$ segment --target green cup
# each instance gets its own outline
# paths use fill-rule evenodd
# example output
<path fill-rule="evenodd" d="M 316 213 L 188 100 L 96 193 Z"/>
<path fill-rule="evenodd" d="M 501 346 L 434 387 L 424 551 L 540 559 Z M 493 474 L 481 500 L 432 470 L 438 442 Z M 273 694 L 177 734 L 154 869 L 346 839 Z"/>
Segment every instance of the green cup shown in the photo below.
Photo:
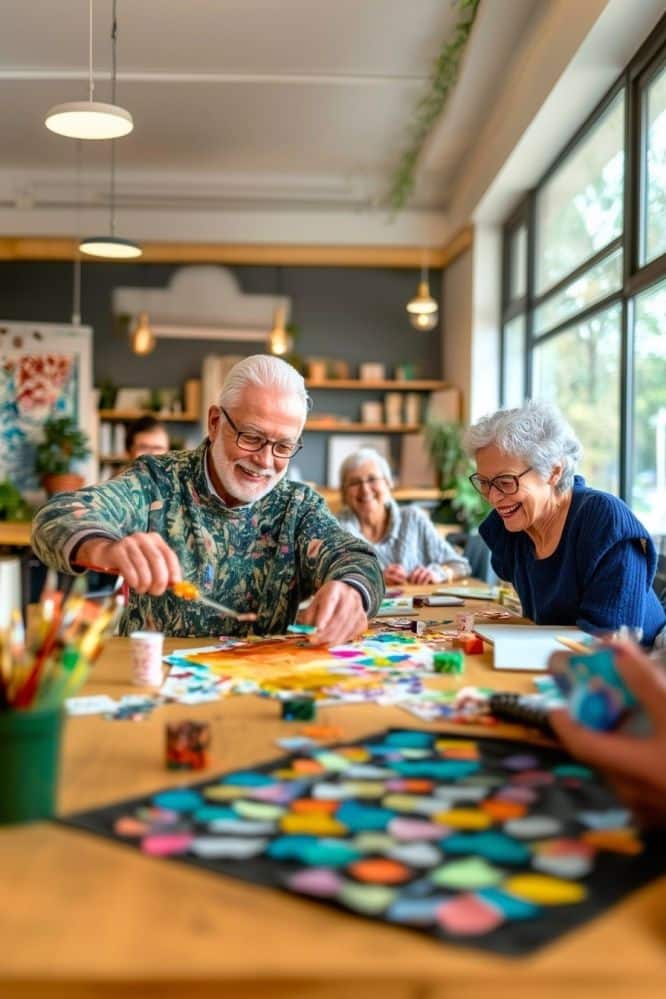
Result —
<path fill-rule="evenodd" d="M 56 800 L 62 721 L 62 708 L 54 709 L 27 711 L 16 710 L 0 711 L 0 825 L 48 818 L 54 814 Z"/>

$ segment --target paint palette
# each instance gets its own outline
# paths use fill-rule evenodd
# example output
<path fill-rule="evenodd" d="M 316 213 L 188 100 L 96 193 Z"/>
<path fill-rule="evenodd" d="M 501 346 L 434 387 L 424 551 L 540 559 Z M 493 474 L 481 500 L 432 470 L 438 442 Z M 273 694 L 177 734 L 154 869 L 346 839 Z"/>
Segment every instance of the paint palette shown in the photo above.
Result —
<path fill-rule="evenodd" d="M 69 817 L 66 823 L 122 841 L 153 857 L 170 857 L 214 872 L 287 891 L 392 925 L 415 929 L 441 940 L 517 955 L 527 953 L 581 924 L 666 869 L 666 856 L 631 826 L 630 817 L 592 771 L 555 750 L 496 739 L 470 739 L 411 729 L 390 729 L 359 741 L 330 747 L 314 746 L 253 769 L 245 769 Z"/>

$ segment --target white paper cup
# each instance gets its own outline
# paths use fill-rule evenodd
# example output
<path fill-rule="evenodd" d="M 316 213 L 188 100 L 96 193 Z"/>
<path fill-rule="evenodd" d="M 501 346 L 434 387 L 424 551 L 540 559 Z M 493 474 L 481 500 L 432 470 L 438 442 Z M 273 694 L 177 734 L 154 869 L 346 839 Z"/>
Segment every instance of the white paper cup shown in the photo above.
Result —
<path fill-rule="evenodd" d="M 163 681 L 162 652 L 164 635 L 160 632 L 138 631 L 130 635 L 132 670 L 132 682 L 138 686 L 149 687 L 160 687 Z"/>

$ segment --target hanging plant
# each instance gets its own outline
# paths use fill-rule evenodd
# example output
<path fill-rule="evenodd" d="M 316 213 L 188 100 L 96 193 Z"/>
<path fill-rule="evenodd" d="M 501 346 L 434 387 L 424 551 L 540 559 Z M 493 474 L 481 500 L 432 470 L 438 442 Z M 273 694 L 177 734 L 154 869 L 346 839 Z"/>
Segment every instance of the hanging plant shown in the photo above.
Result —
<path fill-rule="evenodd" d="M 457 5 L 463 15 L 456 25 L 452 40 L 445 42 L 436 60 L 431 77 L 429 91 L 417 104 L 413 120 L 410 127 L 411 141 L 403 153 L 398 166 L 393 176 L 386 200 L 394 215 L 404 207 L 413 189 L 415 169 L 424 144 L 431 130 L 442 111 L 458 77 L 460 62 L 474 22 L 480 0 L 457 0 Z"/>

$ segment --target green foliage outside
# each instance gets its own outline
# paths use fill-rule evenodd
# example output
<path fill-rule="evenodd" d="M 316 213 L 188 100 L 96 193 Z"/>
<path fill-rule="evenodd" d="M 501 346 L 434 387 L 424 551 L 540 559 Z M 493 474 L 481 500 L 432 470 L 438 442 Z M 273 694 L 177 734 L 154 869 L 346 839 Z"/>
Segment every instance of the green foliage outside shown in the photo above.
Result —
<path fill-rule="evenodd" d="M 62 474 L 69 472 L 76 461 L 85 459 L 90 453 L 87 435 L 79 429 L 71 416 L 50 418 L 43 423 L 43 439 L 35 448 L 35 470 L 40 478 L 45 475 Z"/>

